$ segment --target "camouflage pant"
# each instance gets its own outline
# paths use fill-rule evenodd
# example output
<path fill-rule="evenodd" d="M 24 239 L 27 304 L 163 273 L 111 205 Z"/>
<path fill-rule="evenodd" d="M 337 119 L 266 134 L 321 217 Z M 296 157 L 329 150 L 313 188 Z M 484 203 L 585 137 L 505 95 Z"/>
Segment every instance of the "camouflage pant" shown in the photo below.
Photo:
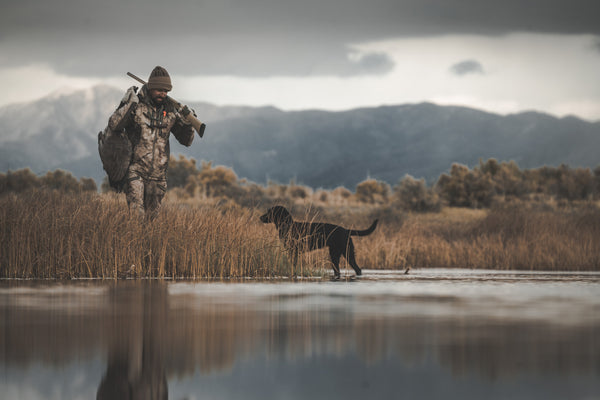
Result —
<path fill-rule="evenodd" d="M 126 190 L 126 197 L 130 212 L 136 212 L 140 214 L 146 213 L 146 216 L 153 218 L 158 212 L 162 200 L 165 194 L 167 186 L 166 178 L 158 180 L 154 179 L 145 179 L 135 172 L 131 170 L 128 175 L 128 184 Z"/>

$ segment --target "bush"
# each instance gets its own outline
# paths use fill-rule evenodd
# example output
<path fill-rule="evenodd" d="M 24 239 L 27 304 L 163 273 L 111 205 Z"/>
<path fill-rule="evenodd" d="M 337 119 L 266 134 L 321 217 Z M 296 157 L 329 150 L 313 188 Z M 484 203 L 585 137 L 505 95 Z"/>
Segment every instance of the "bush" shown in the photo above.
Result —
<path fill-rule="evenodd" d="M 367 179 L 357 185 L 356 190 L 356 196 L 358 200 L 365 203 L 374 204 L 382 204 L 387 203 L 390 191 L 390 187 L 386 182 L 379 181 L 372 179 Z"/>
<path fill-rule="evenodd" d="M 424 179 L 417 180 L 407 174 L 394 189 L 394 202 L 401 209 L 420 212 L 424 212 L 439 211 L 441 208 L 441 202 L 438 195 L 431 188 L 427 188 Z"/>
<path fill-rule="evenodd" d="M 13 172 L 9 171 L 5 174 L 0 174 L 0 193 L 17 192 L 21 192 L 42 186 L 41 182 L 37 176 L 28 168 Z"/>
<path fill-rule="evenodd" d="M 190 177 L 198 175 L 199 172 L 196 166 L 196 161 L 193 159 L 187 159 L 181 154 L 178 159 L 172 156 L 170 158 L 167 174 L 167 186 L 170 188 L 184 187 L 188 184 L 188 180 Z"/>
<path fill-rule="evenodd" d="M 50 171 L 41 177 L 37 176 L 28 168 L 13 172 L 9 171 L 5 174 L 0 174 L 0 194 L 12 192 L 17 193 L 40 188 L 45 189 L 57 190 L 67 193 L 73 193 L 89 191 L 97 192 L 97 187 L 95 181 L 90 178 L 82 178 L 78 181 L 71 173 L 59 169 L 54 171 Z"/>

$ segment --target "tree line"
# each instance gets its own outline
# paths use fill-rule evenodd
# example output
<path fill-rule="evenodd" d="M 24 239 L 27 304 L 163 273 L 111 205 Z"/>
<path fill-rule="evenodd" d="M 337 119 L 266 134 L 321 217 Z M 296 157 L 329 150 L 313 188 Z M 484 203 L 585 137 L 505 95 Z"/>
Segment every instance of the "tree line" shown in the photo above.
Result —
<path fill-rule="evenodd" d="M 291 182 L 286 185 L 269 182 L 265 187 L 239 178 L 232 169 L 205 162 L 198 168 L 195 160 L 180 156 L 178 160 L 172 157 L 168 174 L 169 186 L 183 196 L 226 197 L 243 203 L 249 200 L 256 202 L 271 198 L 308 199 L 325 202 L 354 201 L 360 203 L 391 206 L 407 210 L 422 212 L 437 211 L 443 206 L 475 208 L 488 208 L 499 202 L 524 201 L 537 201 L 542 202 L 552 200 L 562 202 L 592 201 L 600 199 L 600 166 L 592 170 L 588 168 L 572 168 L 564 164 L 557 167 L 546 166 L 533 169 L 520 169 L 515 161 L 500 162 L 495 159 L 481 160 L 477 166 L 470 168 L 461 164 L 453 164 L 448 173 L 443 173 L 433 185 L 427 185 L 425 180 L 406 175 L 394 186 L 376 179 L 367 179 L 356 186 L 354 193 L 343 187 L 330 190 L 317 190 Z"/>
<path fill-rule="evenodd" d="M 514 161 L 500 162 L 494 159 L 480 160 L 479 165 L 472 168 L 459 164 L 453 164 L 448 172 L 442 174 L 434 184 L 428 186 L 425 180 L 406 175 L 394 186 L 375 179 L 367 179 L 356 186 L 354 193 L 342 186 L 332 190 L 315 189 L 292 182 L 285 184 L 271 182 L 261 185 L 239 178 L 232 169 L 224 166 L 215 166 L 210 162 L 202 162 L 199 167 L 194 160 L 181 156 L 171 158 L 167 177 L 170 193 L 179 198 L 227 198 L 245 207 L 284 201 L 291 202 L 299 200 L 337 204 L 342 204 L 350 202 L 384 206 L 419 212 L 438 212 L 443 206 L 477 208 L 488 208 L 495 204 L 516 201 L 550 201 L 569 202 L 592 201 L 600 199 L 600 168 L 572 168 L 564 164 L 557 167 L 546 166 L 534 169 L 520 169 Z M 86 191 L 97 191 L 96 183 L 90 178 L 77 179 L 68 172 L 57 170 L 38 177 L 30 169 L 22 169 L 14 172 L 0 173 L 0 193 L 21 192 L 30 189 L 53 189 L 72 193 Z M 110 189 L 105 179 L 101 187 L 103 193 Z"/>
<path fill-rule="evenodd" d="M 40 177 L 27 168 L 13 171 L 9 171 L 6 173 L 0 173 L 0 194 L 8 193 L 12 192 L 17 193 L 33 189 L 49 189 L 57 190 L 68 193 L 76 193 L 90 191 L 97 191 L 97 186 L 94 179 L 84 177 L 79 180 L 69 172 L 58 169 L 54 171 L 50 171 Z"/>
<path fill-rule="evenodd" d="M 449 173 L 441 175 L 433 189 L 451 206 L 479 208 L 488 207 L 498 200 L 542 200 L 551 198 L 560 201 L 581 201 L 596 200 L 600 198 L 600 167 L 596 167 L 593 171 L 589 168 L 571 168 L 567 165 L 563 164 L 557 167 L 546 166 L 534 169 L 521 170 L 514 161 L 506 162 L 499 162 L 493 158 L 484 162 L 480 160 L 479 165 L 471 169 L 463 165 L 453 164 Z"/>

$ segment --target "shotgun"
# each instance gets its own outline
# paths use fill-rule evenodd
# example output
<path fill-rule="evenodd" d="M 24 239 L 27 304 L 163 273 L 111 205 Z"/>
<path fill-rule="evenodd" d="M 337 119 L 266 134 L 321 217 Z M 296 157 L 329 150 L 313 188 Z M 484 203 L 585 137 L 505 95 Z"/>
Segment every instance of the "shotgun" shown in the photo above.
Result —
<path fill-rule="evenodd" d="M 203 137 L 206 125 L 197 119 L 187 106 L 183 105 L 171 97 L 167 97 L 175 104 L 177 109 L 184 117 L 187 122 L 191 124 L 201 138 Z M 134 79 L 143 85 L 147 84 L 145 81 L 130 72 L 127 72 L 127 75 Z"/>

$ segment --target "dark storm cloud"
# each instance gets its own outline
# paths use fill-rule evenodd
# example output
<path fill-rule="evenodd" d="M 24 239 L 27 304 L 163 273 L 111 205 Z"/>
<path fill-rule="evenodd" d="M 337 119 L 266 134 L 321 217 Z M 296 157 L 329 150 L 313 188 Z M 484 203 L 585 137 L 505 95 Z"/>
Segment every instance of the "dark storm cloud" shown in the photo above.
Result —
<path fill-rule="evenodd" d="M 356 60 L 349 57 L 351 44 L 383 39 L 451 34 L 474 34 L 499 35 L 516 31 L 558 33 L 600 33 L 600 26 L 597 22 L 600 6 L 598 0 L 508 0 L 502 1 L 466 0 L 237 0 L 175 0 L 167 1 L 145 0 L 110 0 L 100 1 L 64 0 L 21 0 L 4 5 L 0 19 L 0 67 L 37 63 L 46 63 L 60 72 L 84 76 L 103 76 L 121 73 L 126 68 L 144 71 L 157 64 L 172 66 L 180 74 L 227 74 L 248 76 L 381 74 L 392 69 L 391 60 L 380 54 L 368 54 Z"/>
<path fill-rule="evenodd" d="M 465 60 L 452 65 L 449 69 L 451 73 L 458 76 L 462 76 L 470 74 L 484 74 L 484 70 L 482 64 L 475 60 Z"/>

